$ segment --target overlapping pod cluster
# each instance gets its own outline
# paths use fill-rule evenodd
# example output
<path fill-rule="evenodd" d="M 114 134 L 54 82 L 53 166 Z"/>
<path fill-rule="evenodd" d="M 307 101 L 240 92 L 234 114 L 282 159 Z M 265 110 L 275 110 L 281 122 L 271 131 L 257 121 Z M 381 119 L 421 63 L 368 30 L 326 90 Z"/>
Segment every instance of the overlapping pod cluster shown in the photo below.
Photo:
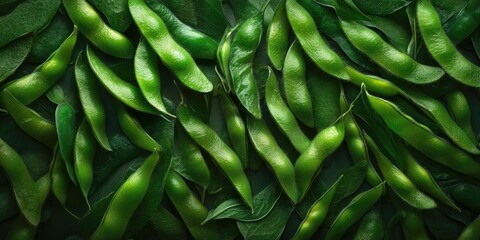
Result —
<path fill-rule="evenodd" d="M 15 0 L 0 4 L 0 193 L 7 200 L 0 207 L 0 239 L 49 239 L 52 226 L 67 217 L 72 225 L 66 234 L 92 239 L 146 238 L 152 234 L 161 239 L 237 239 L 240 232 L 244 239 L 341 239 L 349 233 L 356 239 L 395 238 L 397 224 L 402 227 L 404 239 L 456 238 L 461 239 L 480 239 L 480 206 L 476 193 L 480 193 L 480 151 L 477 138 L 480 125 L 474 120 L 478 111 L 470 111 L 470 103 L 480 104 L 471 91 L 480 87 L 480 0 L 458 1 L 454 4 L 428 0 L 379 1 L 339 0 L 218 1 L 214 0 L 121 0 L 113 1 L 83 0 Z M 441 229 L 441 217 L 457 221 L 457 227 Z M 354 166 L 346 168 L 339 155 L 345 150 Z M 24 152 L 17 137 L 36 146 Z M 41 154 L 49 156 L 45 164 L 31 159 Z M 263 191 L 258 177 L 271 182 Z M 56 49 L 46 44 L 52 36 L 55 43 Z M 327 178 L 333 183 L 327 188 L 321 186 Z M 394 217 L 386 213 L 385 208 L 395 209 Z M 303 220 L 288 222 L 297 213 Z M 54 211 L 64 212 L 59 221 Z M 33 20 L 18 20 L 30 14 Z M 4 235 L 3 221 L 9 226 Z M 339 176 L 332 182 L 332 172 Z"/>

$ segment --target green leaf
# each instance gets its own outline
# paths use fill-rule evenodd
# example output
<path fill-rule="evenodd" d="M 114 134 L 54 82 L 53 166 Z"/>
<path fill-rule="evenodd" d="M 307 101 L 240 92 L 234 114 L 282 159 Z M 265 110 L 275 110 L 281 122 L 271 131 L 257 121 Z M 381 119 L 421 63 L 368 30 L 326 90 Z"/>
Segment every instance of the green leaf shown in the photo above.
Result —
<path fill-rule="evenodd" d="M 8 77 L 17 70 L 17 69 L 23 62 L 29 53 L 32 47 L 33 39 L 30 35 L 24 37 L 5 46 L 0 48 L 0 83 Z"/>
<path fill-rule="evenodd" d="M 25 0 L 16 7 L 13 11 L 6 15 L 0 17 L 0 47 L 4 46 L 8 43 L 26 34 L 39 30 L 49 22 L 55 14 L 60 4 L 60 0 Z"/>
<path fill-rule="evenodd" d="M 117 0 L 113 1 L 95 0 L 88 0 L 94 7 L 104 14 L 108 21 L 110 27 L 120 32 L 124 32 L 133 22 L 130 14 L 128 8 L 128 0 Z"/>
<path fill-rule="evenodd" d="M 236 220 L 242 222 L 254 222 L 260 220 L 266 216 L 273 208 L 279 199 L 281 195 L 281 190 L 276 183 L 272 183 L 259 193 L 253 197 L 253 211 L 247 206 L 239 199 L 231 199 L 226 201 L 222 203 L 214 209 L 210 211 L 207 217 L 204 222 L 205 223 L 211 220 L 225 219 L 227 218 Z"/>
<path fill-rule="evenodd" d="M 26 61 L 32 63 L 41 63 L 45 61 L 62 43 L 71 33 L 73 28 L 69 20 L 57 13 L 54 18 L 50 22 L 47 27 L 37 34 L 34 37 L 32 48 L 28 56 Z"/>
<path fill-rule="evenodd" d="M 388 15 L 393 13 L 412 3 L 414 1 L 412 0 L 381 0 L 371 1 L 357 0 L 353 0 L 353 1 L 358 8 L 362 11 L 367 14 L 378 15 Z"/>
<path fill-rule="evenodd" d="M 147 132 L 159 143 L 162 148 L 162 152 L 160 154 L 160 159 L 151 177 L 148 190 L 142 202 L 131 217 L 126 231 L 125 236 L 133 235 L 146 225 L 153 214 L 160 204 L 163 196 L 165 181 L 166 177 L 171 165 L 173 152 L 173 131 L 174 127 L 173 123 L 161 118 L 151 116 L 151 120 L 147 117 L 141 119 L 146 121 L 141 123 Z"/>
<path fill-rule="evenodd" d="M 75 183 L 77 182 L 76 177 L 73 166 L 73 158 L 72 160 L 74 141 L 75 143 L 76 130 L 76 126 L 75 111 L 72 106 L 66 103 L 58 105 L 55 116 L 55 122 L 57 130 L 59 148 L 62 157 L 65 162 L 66 168 L 71 180 Z"/>
<path fill-rule="evenodd" d="M 367 161 L 362 161 L 347 169 L 338 174 L 343 176 L 338 185 L 331 203 L 329 212 L 325 222 L 326 225 L 330 225 L 335 219 L 342 209 L 343 207 L 343 200 L 355 193 L 359 189 L 363 182 L 367 168 Z"/>
<path fill-rule="evenodd" d="M 288 220 L 294 208 L 294 207 L 290 201 L 287 197 L 283 196 L 277 203 L 267 216 L 257 221 L 251 222 L 242 222 L 238 221 L 237 225 L 244 239 L 249 240 L 274 240 L 280 238 L 284 230 Z"/>

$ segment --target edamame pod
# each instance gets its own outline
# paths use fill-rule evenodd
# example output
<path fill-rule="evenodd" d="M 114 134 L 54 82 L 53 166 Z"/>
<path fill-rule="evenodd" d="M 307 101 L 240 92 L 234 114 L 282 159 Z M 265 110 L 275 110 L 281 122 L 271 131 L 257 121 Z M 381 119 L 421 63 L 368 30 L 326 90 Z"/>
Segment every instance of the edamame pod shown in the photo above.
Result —
<path fill-rule="evenodd" d="M 339 214 L 331 226 L 325 238 L 326 240 L 330 240 L 341 239 L 347 230 L 357 221 L 379 200 L 382 195 L 383 191 L 385 187 L 383 182 L 377 186 L 357 195 L 351 201 Z"/>
<path fill-rule="evenodd" d="M 112 199 L 100 224 L 91 237 L 92 240 L 111 239 L 121 239 L 125 231 L 130 218 L 138 206 L 139 206 L 147 192 L 150 181 L 150 178 L 160 158 L 159 152 L 155 151 L 151 155 L 147 157 L 139 168 L 129 176 L 116 192 Z"/>
<path fill-rule="evenodd" d="M 369 157 L 368 152 L 367 144 L 365 142 L 363 134 L 360 129 L 351 112 L 348 112 L 346 100 L 344 95 L 342 93 L 340 101 L 340 105 L 342 112 L 346 112 L 343 118 L 345 125 L 345 138 L 347 146 L 348 151 L 354 163 L 358 163 L 362 161 L 367 161 L 368 164 L 365 178 L 370 185 L 376 186 L 382 182 L 382 180 L 379 176 L 372 164 Z"/>
<path fill-rule="evenodd" d="M 93 179 L 93 161 L 95 157 L 96 147 L 95 141 L 90 127 L 84 119 L 80 125 L 77 132 L 75 139 L 74 152 L 73 150 L 74 166 L 75 173 L 78 183 L 78 185 L 85 199 L 88 204 L 88 195 Z"/>
<path fill-rule="evenodd" d="M 286 99 L 287 102 L 291 110 L 301 122 L 310 127 L 314 126 L 313 108 L 312 99 L 311 99 L 306 80 L 306 61 L 303 59 L 301 47 L 296 40 L 291 46 L 286 54 L 285 63 L 283 70 L 283 83 Z"/>
<path fill-rule="evenodd" d="M 44 94 L 64 73 L 69 63 L 77 38 L 77 29 L 75 26 L 74 29 L 70 36 L 65 40 L 55 52 L 53 52 L 47 60 L 39 66 L 30 74 L 8 83 L 5 89 L 9 91 L 20 102 L 25 105 L 28 105 Z"/>
<path fill-rule="evenodd" d="M 471 113 L 469 104 L 464 94 L 461 91 L 458 90 L 447 93 L 445 97 L 446 98 L 447 106 L 452 116 L 455 121 L 463 130 L 474 143 L 478 141 L 477 140 L 471 123 Z"/>
<path fill-rule="evenodd" d="M 194 91 L 203 92 L 210 92 L 213 88 L 212 84 L 198 67 L 189 53 L 173 39 L 162 19 L 152 10 L 145 4 L 144 0 L 130 0 L 128 1 L 130 12 L 135 22 L 142 34 L 146 39 L 165 65 L 173 72 L 183 84 Z"/>
<path fill-rule="evenodd" d="M 371 105 L 382 118 L 390 129 L 396 134 L 412 146 L 433 160 L 455 171 L 480 179 L 480 164 L 463 151 L 459 149 L 444 139 L 437 136 L 427 127 L 419 123 L 409 116 L 402 113 L 400 109 L 392 103 L 386 100 L 367 94 L 368 98 Z"/>
<path fill-rule="evenodd" d="M 344 65 L 340 57 L 332 50 L 328 47 L 317 29 L 317 27 L 313 19 L 306 9 L 305 9 L 295 0 L 286 0 L 286 10 L 288 19 L 293 30 L 300 44 L 306 53 L 318 67 L 327 73 L 341 79 L 347 80 L 349 78 Z"/>
<path fill-rule="evenodd" d="M 181 176 L 173 171 L 170 171 L 166 178 L 165 187 L 165 191 L 168 196 L 177 210 L 188 229 L 195 239 L 208 239 L 217 240 L 217 234 L 218 230 L 213 223 L 207 223 L 203 226 L 202 223 L 208 215 L 208 210 L 193 193 Z"/>
<path fill-rule="evenodd" d="M 418 0 L 416 12 L 419 28 L 426 46 L 433 57 L 448 74 L 456 80 L 466 85 L 474 87 L 480 87 L 480 67 L 472 63 L 459 52 L 443 30 L 440 19 L 430 0 Z"/>
<path fill-rule="evenodd" d="M 218 45 L 216 41 L 210 37 L 194 28 L 191 27 L 183 22 L 175 16 L 173 12 L 169 10 L 166 6 L 158 1 L 146 1 L 147 5 L 157 14 L 159 15 L 164 22 L 175 41 L 176 41 L 191 54 L 193 58 L 210 59 L 214 59 Z"/>
<path fill-rule="evenodd" d="M 108 26 L 92 6 L 85 0 L 63 0 L 63 4 L 72 22 L 77 26 L 79 30 L 91 43 L 104 52 L 113 56 L 127 59 L 133 57 L 134 51 L 133 46 L 128 38 Z"/>
<path fill-rule="evenodd" d="M 136 110 L 147 113 L 152 114 L 158 115 L 159 111 L 149 104 L 147 100 L 146 101 L 144 97 L 139 89 L 133 85 L 120 79 L 111 69 L 107 67 L 93 51 L 91 47 L 87 47 L 87 56 L 90 66 L 92 70 L 98 78 L 107 91 L 120 101 L 126 105 Z"/>
<path fill-rule="evenodd" d="M 247 205 L 252 206 L 252 195 L 249 181 L 245 174 L 241 161 L 232 149 L 225 143 L 222 140 L 214 130 L 204 123 L 198 118 L 194 116 L 192 112 L 184 105 L 180 105 L 177 109 L 179 121 L 187 132 L 193 139 L 200 146 L 211 155 L 222 171 L 230 181 Z"/>
<path fill-rule="evenodd" d="M 396 49 L 383 40 L 377 33 L 365 26 L 353 21 L 345 21 L 341 20 L 341 27 L 352 44 L 358 49 L 369 57 L 379 65 L 394 75 L 416 84 L 425 84 L 434 82 L 441 78 L 444 74 L 443 70 L 439 68 L 420 64 L 410 57 Z"/>
<path fill-rule="evenodd" d="M 104 107 L 100 97 L 100 89 L 96 77 L 86 62 L 83 57 L 83 53 L 80 53 L 75 64 L 75 77 L 79 94 L 79 97 L 83 111 L 87 120 L 91 127 L 94 135 L 98 143 L 105 149 L 109 151 L 112 150 L 107 136 L 105 124 L 106 120 L 106 115 Z"/>
<path fill-rule="evenodd" d="M 13 96 L 8 90 L 4 90 L 0 95 L 1 99 L 4 104 L 6 109 L 17 125 L 24 131 L 33 138 L 51 148 L 55 146 L 57 142 L 57 133 L 55 125 L 38 114 L 38 113 L 24 105 Z"/>
<path fill-rule="evenodd" d="M 168 112 L 163 101 L 161 93 L 161 83 L 160 74 L 157 66 L 158 62 L 155 55 L 153 51 L 146 40 L 142 38 L 140 41 L 135 54 L 134 60 L 134 64 L 135 74 L 138 84 L 143 95 L 148 102 L 159 111 L 171 117 L 176 117 Z"/>
<path fill-rule="evenodd" d="M 311 238 L 326 218 L 330 205 L 336 192 L 337 187 L 339 183 L 343 176 L 342 174 L 335 183 L 314 203 L 309 210 L 305 218 L 304 218 L 292 240 L 307 240 Z"/>
<path fill-rule="evenodd" d="M 31 225 L 38 226 L 41 216 L 41 209 L 43 204 L 42 195 L 40 189 L 31 176 L 21 156 L 5 142 L 0 138 L 0 166 L 3 170 L 10 181 L 16 199 L 20 210 L 22 214 Z"/>
<path fill-rule="evenodd" d="M 278 4 L 271 22 L 267 30 L 266 39 L 267 37 L 267 52 L 271 62 L 275 69 L 281 70 L 284 64 L 285 58 L 288 48 L 289 28 L 288 24 L 288 20 L 286 12 L 285 0 L 281 0 Z"/>
<path fill-rule="evenodd" d="M 319 132 L 308 147 L 299 157 L 295 163 L 295 173 L 297 185 L 299 193 L 299 202 L 303 199 L 308 191 L 312 182 L 319 171 L 325 158 L 336 150 L 342 142 L 344 138 L 344 122 L 341 118 L 337 123 Z"/>
<path fill-rule="evenodd" d="M 219 95 L 222 109 L 227 125 L 227 130 L 234 149 L 237 154 L 242 162 L 243 167 L 246 168 L 248 164 L 248 145 L 247 140 L 246 127 L 244 122 L 236 106 L 226 93 L 220 93 Z"/>
<path fill-rule="evenodd" d="M 429 197 L 417 189 L 410 179 L 397 168 L 382 152 L 373 140 L 367 135 L 365 135 L 365 139 L 369 147 L 375 156 L 376 160 L 381 171 L 383 175 L 387 182 L 401 199 L 406 202 L 410 205 L 415 208 L 422 209 L 431 209 L 437 206 L 434 200 Z"/>
<path fill-rule="evenodd" d="M 256 119 L 252 117 L 248 117 L 247 120 L 248 132 L 253 145 L 257 151 L 269 165 L 273 171 L 282 188 L 293 203 L 297 204 L 298 194 L 297 187 L 295 181 L 295 171 L 293 165 L 288 157 L 277 143 L 274 137 L 263 120 Z"/>
<path fill-rule="evenodd" d="M 475 219 L 467 226 L 459 237 L 458 240 L 472 240 L 479 239 L 480 237 L 480 216 L 479 216 Z"/>
<path fill-rule="evenodd" d="M 364 74 L 349 66 L 346 66 L 346 70 L 352 83 L 359 87 L 363 84 L 365 85 L 367 90 L 381 96 L 385 96 L 386 97 L 399 95 L 401 93 L 401 89 L 392 83 L 382 78 L 372 75 L 368 75 Z"/>
<path fill-rule="evenodd" d="M 160 151 L 161 149 L 160 145 L 149 135 L 145 131 L 138 121 L 134 117 L 129 114 L 121 104 L 117 102 L 115 105 L 117 111 L 117 115 L 120 127 L 127 138 L 133 143 L 137 146 L 148 151 L 152 152 L 156 151 Z"/>
<path fill-rule="evenodd" d="M 458 211 L 461 211 L 455 204 L 442 190 L 437 184 L 434 179 L 426 169 L 418 163 L 412 155 L 407 151 L 406 147 L 403 143 L 397 145 L 400 155 L 404 162 L 405 168 L 406 173 L 415 184 L 423 191 L 434 197 L 442 202 L 448 206 L 452 207 Z"/>
<path fill-rule="evenodd" d="M 269 76 L 268 76 L 265 88 L 265 99 L 267 107 L 272 117 L 286 137 L 288 138 L 297 151 L 301 153 L 307 149 L 311 142 L 309 138 L 304 134 L 299 125 L 295 117 L 282 98 L 275 74 L 274 74 L 269 67 Z"/>

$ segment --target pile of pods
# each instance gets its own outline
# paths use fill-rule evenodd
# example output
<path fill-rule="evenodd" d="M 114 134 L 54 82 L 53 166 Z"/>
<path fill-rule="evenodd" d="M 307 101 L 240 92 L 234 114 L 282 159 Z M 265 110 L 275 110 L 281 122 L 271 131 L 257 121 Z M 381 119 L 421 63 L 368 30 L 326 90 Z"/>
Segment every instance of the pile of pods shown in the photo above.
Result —
<path fill-rule="evenodd" d="M 480 1 L 475 0 L 172 0 L 9 0 L 0 2 L 0 239 L 329 239 L 480 239 L 480 152 L 478 138 L 480 122 Z"/>

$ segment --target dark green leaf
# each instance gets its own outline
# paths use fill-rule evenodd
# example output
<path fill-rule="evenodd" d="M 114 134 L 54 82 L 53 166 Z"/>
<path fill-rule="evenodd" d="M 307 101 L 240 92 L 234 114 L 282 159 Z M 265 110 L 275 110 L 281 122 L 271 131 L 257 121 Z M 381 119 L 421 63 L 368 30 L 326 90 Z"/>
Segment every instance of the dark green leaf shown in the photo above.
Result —
<path fill-rule="evenodd" d="M 238 227 L 244 239 L 249 240 L 275 240 L 280 238 L 283 232 L 289 218 L 292 212 L 294 207 L 290 201 L 287 197 L 283 196 L 277 203 L 267 216 L 257 221 L 251 222 L 237 222 Z"/>
<path fill-rule="evenodd" d="M 36 63 L 41 63 L 45 61 L 62 43 L 72 32 L 72 25 L 66 18 L 59 14 L 57 14 L 50 22 L 48 26 L 40 32 L 34 36 L 32 48 L 27 58 L 27 62 Z"/>
<path fill-rule="evenodd" d="M 13 73 L 23 62 L 27 56 L 32 46 L 33 38 L 29 35 L 11 43 L 0 48 L 0 83 Z"/>
<path fill-rule="evenodd" d="M 128 0 L 105 1 L 103 0 L 88 0 L 94 7 L 104 14 L 108 21 L 109 25 L 114 29 L 121 32 L 125 31 L 132 23 L 132 19 L 128 9 Z"/>
<path fill-rule="evenodd" d="M 10 13 L 0 17 L 0 47 L 4 46 L 8 43 L 26 34 L 39 30 L 51 20 L 60 5 L 61 0 L 26 0 L 21 3 Z"/>
<path fill-rule="evenodd" d="M 373 1 L 357 0 L 353 0 L 353 1 L 357 7 L 365 13 L 367 14 L 378 15 L 387 15 L 395 12 L 413 2 L 413 0 L 379 0 Z"/>
<path fill-rule="evenodd" d="M 266 216 L 273 208 L 279 199 L 281 195 L 281 190 L 276 183 L 272 183 L 259 193 L 253 197 L 253 211 L 240 200 L 236 199 L 231 199 L 224 202 L 215 208 L 214 210 L 210 211 L 205 221 L 205 222 L 209 221 L 213 219 L 223 219 L 228 218 L 243 222 L 252 222 L 260 220 Z"/>

